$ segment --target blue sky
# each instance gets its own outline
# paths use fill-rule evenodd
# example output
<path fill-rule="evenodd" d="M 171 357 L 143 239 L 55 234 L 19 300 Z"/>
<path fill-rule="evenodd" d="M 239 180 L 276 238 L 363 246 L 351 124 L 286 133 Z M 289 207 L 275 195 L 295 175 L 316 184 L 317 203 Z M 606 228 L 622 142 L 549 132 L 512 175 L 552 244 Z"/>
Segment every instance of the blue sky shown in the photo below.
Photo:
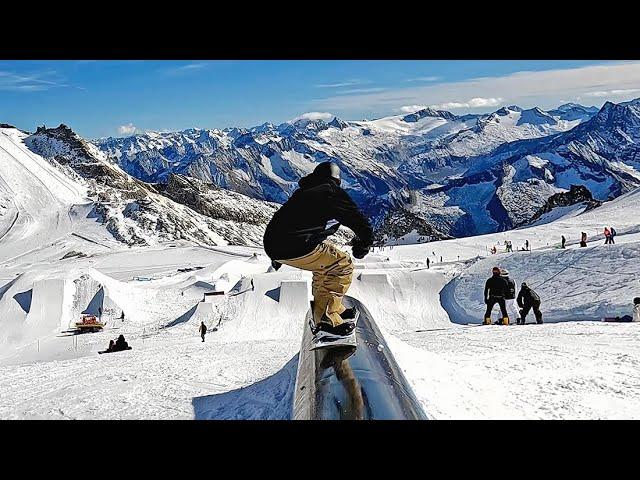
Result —
<path fill-rule="evenodd" d="M 458 113 L 493 111 L 503 105 L 537 106 L 551 108 L 568 101 L 600 106 L 605 100 L 620 101 L 640 97 L 640 62 L 570 61 L 207 61 L 0 61 L 0 121 L 31 131 L 38 125 L 56 126 L 65 123 L 86 138 L 123 135 L 148 130 L 178 130 L 192 127 L 221 128 L 232 126 L 250 127 L 269 121 L 277 124 L 310 112 L 321 119 L 336 115 L 348 120 L 352 120 L 397 114 L 424 106 L 434 106 Z"/>

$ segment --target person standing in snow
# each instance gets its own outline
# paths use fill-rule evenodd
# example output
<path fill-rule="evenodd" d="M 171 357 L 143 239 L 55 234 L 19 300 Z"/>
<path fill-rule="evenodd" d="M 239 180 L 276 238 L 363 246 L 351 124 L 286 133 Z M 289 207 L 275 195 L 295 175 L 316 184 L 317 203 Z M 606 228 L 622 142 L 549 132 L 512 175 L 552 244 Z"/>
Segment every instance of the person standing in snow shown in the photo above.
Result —
<path fill-rule="evenodd" d="M 565 248 L 566 240 L 566 239 L 563 234 L 561 237 L 561 248 L 563 249 Z"/>
<path fill-rule="evenodd" d="M 205 337 L 207 330 L 207 328 L 203 321 L 201 321 L 201 324 L 199 328 L 199 331 L 201 335 L 202 341 L 203 342 L 205 341 Z"/>
<path fill-rule="evenodd" d="M 633 318 L 632 322 L 640 322 L 640 297 L 635 297 L 633 301 L 634 301 Z"/>
<path fill-rule="evenodd" d="M 314 335 L 321 332 L 327 335 L 340 337 L 350 335 L 356 326 L 353 320 L 356 314 L 355 308 L 346 309 L 341 301 L 351 285 L 354 266 L 350 255 L 340 250 L 326 238 L 336 232 L 342 223 L 357 235 L 352 242 L 352 255 L 359 260 L 367 255 L 373 242 L 373 230 L 368 220 L 349 196 L 341 187 L 341 174 L 339 166 L 331 162 L 324 162 L 317 165 L 312 173 L 299 180 L 299 187 L 282 207 L 274 214 L 265 231 L 263 246 L 276 271 L 283 264 L 313 272 L 312 293 L 314 298 L 312 315 L 315 325 Z"/>
<path fill-rule="evenodd" d="M 520 312 L 520 324 L 524 326 L 527 314 L 532 308 L 538 324 L 543 324 L 542 314 L 539 308 L 541 303 L 540 297 L 524 281 L 521 285 L 521 289 L 517 298 L 517 303 L 522 310 Z"/>
<path fill-rule="evenodd" d="M 581 232 L 581 236 L 580 247 L 587 247 L 587 236 L 586 232 Z"/>
<path fill-rule="evenodd" d="M 505 302 L 509 316 L 512 318 L 516 318 L 516 323 L 519 324 L 520 319 L 518 306 L 516 302 L 516 285 L 514 280 L 509 277 L 509 271 L 506 269 L 500 268 L 501 277 L 503 277 L 507 284 L 507 288 L 505 292 Z"/>
<path fill-rule="evenodd" d="M 525 250 L 528 251 L 529 251 L 529 242 L 527 239 L 525 242 Z"/>
<path fill-rule="evenodd" d="M 427 263 L 427 269 L 431 268 L 430 267 L 430 260 L 427 256 L 426 265 Z"/>
<path fill-rule="evenodd" d="M 615 244 L 615 240 L 616 232 L 614 228 L 612 227 L 610 227 L 610 244 Z"/>
<path fill-rule="evenodd" d="M 605 245 L 610 244 L 611 242 L 611 233 L 608 227 L 605 227 L 604 230 L 605 241 Z"/>
<path fill-rule="evenodd" d="M 487 307 L 483 323 L 485 325 L 491 325 L 491 314 L 494 306 L 498 302 L 502 315 L 502 325 L 509 325 L 509 319 L 506 308 L 505 297 L 508 289 L 508 285 L 506 281 L 501 275 L 500 267 L 495 266 L 492 270 L 492 276 L 486 281 L 484 291 L 484 299 Z"/>

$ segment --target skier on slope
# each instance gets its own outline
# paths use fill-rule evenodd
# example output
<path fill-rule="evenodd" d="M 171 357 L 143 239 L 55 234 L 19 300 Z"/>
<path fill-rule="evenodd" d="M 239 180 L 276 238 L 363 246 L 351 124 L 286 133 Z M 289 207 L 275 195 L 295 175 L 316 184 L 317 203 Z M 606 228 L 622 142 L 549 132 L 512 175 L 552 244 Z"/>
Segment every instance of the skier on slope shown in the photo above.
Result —
<path fill-rule="evenodd" d="M 616 232 L 614 228 L 612 227 L 610 227 L 610 244 L 615 244 L 615 240 Z"/>
<path fill-rule="evenodd" d="M 563 249 L 567 247 L 565 247 L 566 241 L 566 239 L 563 234 L 561 237 L 561 248 Z"/>
<path fill-rule="evenodd" d="M 608 227 L 605 227 L 604 230 L 605 241 L 605 245 L 610 244 L 611 242 L 611 233 Z"/>
<path fill-rule="evenodd" d="M 640 322 L 640 297 L 636 297 L 635 296 L 634 301 L 633 320 L 631 321 L 636 322 Z"/>
<path fill-rule="evenodd" d="M 509 318 L 506 309 L 505 298 L 508 287 L 507 281 L 501 276 L 500 268 L 496 266 L 492 270 L 492 276 L 486 282 L 484 290 L 484 299 L 487 307 L 483 323 L 485 325 L 491 325 L 491 313 L 496 303 L 499 304 L 502 315 L 502 325 L 509 325 Z"/>
<path fill-rule="evenodd" d="M 507 288 L 505 292 L 505 301 L 508 313 L 511 318 L 516 318 L 516 323 L 519 324 L 520 322 L 519 311 L 518 306 L 516 302 L 516 285 L 514 280 L 509 277 L 509 271 L 506 269 L 500 268 L 501 276 L 507 283 Z M 499 325 L 503 322 L 498 322 Z"/>
<path fill-rule="evenodd" d="M 521 285 L 521 289 L 517 298 L 517 302 L 521 309 L 520 314 L 520 324 L 524 326 L 527 314 L 532 308 L 536 319 L 537 324 L 543 324 L 542 314 L 539 308 L 541 303 L 540 298 L 537 293 L 530 288 L 524 281 Z"/>
<path fill-rule="evenodd" d="M 312 173 L 302 178 L 298 183 L 300 187 L 274 215 L 267 227 L 264 236 L 264 247 L 267 254 L 272 260 L 272 267 L 277 270 L 283 264 L 313 272 L 312 291 L 314 298 L 312 315 L 317 330 L 313 333 L 339 337 L 351 334 L 355 327 L 354 322 L 349 320 L 355 318 L 356 312 L 354 308 L 346 309 L 341 302 L 350 286 L 354 267 L 350 255 L 340 250 L 332 243 L 327 241 L 327 237 L 336 232 L 341 224 L 353 230 L 356 236 L 352 243 L 353 257 L 360 259 L 367 255 L 373 242 L 373 231 L 369 222 L 346 192 L 340 187 L 341 179 L 339 166 L 331 162 L 324 162 L 317 165 Z"/>

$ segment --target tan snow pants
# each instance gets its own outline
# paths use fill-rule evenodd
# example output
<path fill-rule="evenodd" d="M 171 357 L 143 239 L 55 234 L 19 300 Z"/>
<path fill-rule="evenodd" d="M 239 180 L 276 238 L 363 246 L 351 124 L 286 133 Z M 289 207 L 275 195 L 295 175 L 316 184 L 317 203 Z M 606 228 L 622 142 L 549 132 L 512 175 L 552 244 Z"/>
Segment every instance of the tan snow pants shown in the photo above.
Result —
<path fill-rule="evenodd" d="M 286 264 L 304 270 L 312 271 L 312 293 L 314 298 L 313 319 L 318 325 L 324 313 L 335 327 L 344 322 L 340 316 L 345 310 L 341 300 L 350 287 L 354 268 L 352 260 L 349 254 L 340 250 L 332 242 L 324 241 L 308 254 L 298 258 L 277 260 L 279 263 Z"/>

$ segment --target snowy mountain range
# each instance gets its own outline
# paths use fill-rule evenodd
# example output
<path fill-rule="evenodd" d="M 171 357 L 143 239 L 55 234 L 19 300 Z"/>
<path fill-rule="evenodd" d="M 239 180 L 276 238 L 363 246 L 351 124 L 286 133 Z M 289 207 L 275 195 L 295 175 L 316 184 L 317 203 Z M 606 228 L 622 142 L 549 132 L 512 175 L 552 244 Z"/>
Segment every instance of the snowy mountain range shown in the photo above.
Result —
<path fill-rule="evenodd" d="M 537 108 L 504 107 L 490 114 L 458 116 L 446 111 L 427 108 L 412 113 L 363 121 L 345 121 L 336 117 L 331 122 L 304 119 L 279 125 L 268 123 L 253 128 L 193 129 L 177 132 L 149 132 L 124 138 L 95 139 L 94 144 L 124 170 L 143 181 L 166 184 L 172 174 L 192 177 L 260 200 L 283 203 L 297 186 L 297 180 L 312 170 L 318 162 L 330 160 L 339 164 L 343 171 L 345 188 L 380 228 L 391 223 L 418 230 L 416 222 L 427 223 L 437 238 L 492 232 L 527 224 L 551 195 L 569 190 L 573 183 L 587 186 L 598 201 L 613 198 L 640 184 L 637 148 L 638 100 L 619 104 L 607 103 L 600 109 L 568 103 L 548 112 Z"/>
<path fill-rule="evenodd" d="M 187 240 L 204 245 L 260 245 L 266 223 L 278 206 L 249 198 L 240 194 L 199 184 L 198 204 L 192 209 L 187 201 L 180 203 L 170 199 L 180 197 L 179 180 L 161 188 L 164 195 L 152 185 L 134 178 L 108 159 L 105 154 L 81 138 L 65 125 L 54 128 L 40 128 L 32 135 L 13 128 L 3 128 L 1 131 L 6 142 L 14 151 L 5 148 L 2 153 L 11 154 L 11 160 L 24 168 L 26 161 L 35 161 L 40 169 L 48 168 L 48 175 L 40 177 L 28 168 L 17 177 L 10 179 L 15 182 L 14 187 L 26 192 L 32 190 L 30 195 L 36 198 L 50 194 L 55 199 L 60 196 L 47 185 L 52 175 L 68 189 L 83 192 L 85 204 L 89 206 L 88 218 L 93 218 L 105 226 L 114 238 L 129 245 L 148 245 L 170 240 Z M 66 204 L 81 204 L 80 196 L 72 201 L 61 198 L 61 212 L 68 208 Z M 28 209 L 22 214 L 37 218 L 42 213 Z M 59 216 L 54 205 L 42 205 L 43 210 L 48 209 Z M 13 202 L 17 217 L 24 205 Z M 0 197 L 2 197 L 4 182 L 0 175 Z M 10 215 L 0 213 L 0 225 L 3 217 L 9 219 Z M 207 203 L 215 203 L 215 208 L 207 208 Z M 4 204 L 12 200 L 7 195 Z"/>

